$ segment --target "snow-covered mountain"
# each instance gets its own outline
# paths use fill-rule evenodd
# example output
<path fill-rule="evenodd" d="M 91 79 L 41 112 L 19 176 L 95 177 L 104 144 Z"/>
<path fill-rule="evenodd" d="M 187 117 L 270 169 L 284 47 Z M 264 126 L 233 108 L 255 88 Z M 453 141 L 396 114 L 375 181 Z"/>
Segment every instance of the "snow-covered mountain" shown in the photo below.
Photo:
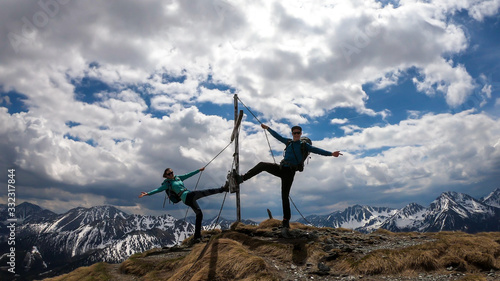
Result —
<path fill-rule="evenodd" d="M 24 259 L 23 270 L 34 272 L 56 270 L 63 272 L 80 266 L 89 265 L 101 261 L 113 263 L 121 262 L 135 253 L 159 247 L 170 247 L 178 244 L 194 233 L 194 216 L 192 224 L 189 220 L 179 220 L 169 215 L 155 216 L 128 214 L 112 206 L 100 206 L 88 208 L 78 207 L 59 215 L 33 204 L 26 202 L 16 206 L 17 227 L 16 250 Z M 203 221 L 204 229 L 227 229 L 233 221 L 221 218 L 215 226 L 216 218 Z M 0 251 L 8 252 L 7 238 L 9 234 L 4 224 L 0 223 Z M 0 221 L 5 223 L 8 218 L 8 213 L 5 205 L 0 205 Z M 4 261 L 7 257 L 0 257 L 0 263 Z M 248 224 L 256 224 L 251 221 L 244 221 Z"/>
<path fill-rule="evenodd" d="M 384 222 L 381 226 L 381 228 L 386 229 L 390 231 L 397 232 L 406 232 L 413 231 L 420 226 L 425 217 L 427 210 L 426 208 L 418 204 L 414 203 L 411 203 L 400 210 L 386 220 Z"/>
<path fill-rule="evenodd" d="M 418 230 L 428 232 L 448 230 L 458 230 L 466 232 L 493 231 L 500 230 L 500 208 L 487 205 L 477 200 L 466 194 L 454 192 L 443 192 L 437 199 L 432 202 L 424 215 L 425 217 L 421 225 Z"/>
<path fill-rule="evenodd" d="M 39 263 L 42 256 L 48 270 L 62 266 L 69 268 L 90 264 L 101 261 L 114 263 L 123 261 L 131 255 L 137 252 L 142 252 L 156 247 L 171 246 L 178 244 L 194 233 L 194 226 L 190 223 L 178 220 L 169 215 L 155 216 L 131 215 L 123 212 L 112 206 L 103 206 L 88 208 L 76 208 L 60 215 L 51 212 L 29 203 L 22 203 L 16 207 L 17 224 L 16 251 L 21 253 L 25 259 L 26 269 L 43 270 L 41 266 L 32 266 Z M 6 237 L 8 233 L 3 230 L 0 234 L 0 250 L 7 249 Z M 8 215 L 4 206 L 0 206 L 1 221 L 6 222 Z"/>
<path fill-rule="evenodd" d="M 472 233 L 483 231 L 500 231 L 500 189 L 497 189 L 481 200 L 477 200 L 466 194 L 454 192 L 444 192 L 426 208 L 415 203 L 410 204 L 399 210 L 390 208 L 363 206 L 356 205 L 347 208 L 343 211 L 338 211 L 322 216 L 314 215 L 306 217 L 307 221 L 318 227 L 338 227 L 349 228 L 358 231 L 368 233 L 380 228 L 386 229 L 395 232 L 408 232 L 412 231 L 423 232 L 452 231 L 457 230 Z M 298 219 L 302 223 L 308 223 L 303 219 Z"/>
<path fill-rule="evenodd" d="M 49 221 L 57 217 L 57 214 L 48 210 L 42 208 L 36 205 L 26 202 L 25 202 L 16 207 L 16 214 L 17 222 L 20 223 L 36 222 L 45 221 Z M 0 218 L 7 218 L 8 216 L 7 212 L 7 208 L 0 208 Z"/>
<path fill-rule="evenodd" d="M 109 253 L 102 256 L 106 262 L 117 262 L 125 259 L 134 253 L 146 250 L 154 247 L 171 246 L 178 244 L 194 232 L 194 227 L 190 224 L 176 219 L 170 215 L 154 216 L 129 215 L 111 206 L 101 206 L 89 208 L 76 208 L 56 217 L 52 220 L 40 220 L 21 225 L 18 234 L 31 244 L 26 246 L 37 246 L 42 253 L 49 251 L 52 253 L 43 255 L 70 258 L 85 256 L 91 251 Z"/>
<path fill-rule="evenodd" d="M 22 268 L 31 272 L 52 271 L 55 275 L 78 267 L 102 261 L 114 263 L 122 261 L 137 252 L 142 252 L 152 248 L 175 245 L 194 233 L 194 217 L 189 217 L 186 221 L 176 219 L 169 215 L 155 216 L 131 215 L 111 206 L 103 206 L 88 208 L 76 208 L 59 215 L 29 203 L 22 203 L 16 207 L 17 224 L 16 235 L 16 252 L 23 264 Z M 318 227 L 348 228 L 367 233 L 382 228 L 395 232 L 408 231 L 428 232 L 433 231 L 458 230 L 472 233 L 482 231 L 500 231 L 500 189 L 497 189 L 484 198 L 477 200 L 466 194 L 454 192 L 444 192 L 426 208 L 417 204 L 412 203 L 399 210 L 394 208 L 363 206 L 357 205 L 326 215 L 313 215 L 306 217 L 307 221 Z M 0 251 L 6 253 L 9 247 L 6 243 L 9 233 L 5 226 L 8 215 L 6 205 L 0 205 Z M 220 218 L 216 226 L 216 218 L 203 220 L 204 229 L 218 228 L 227 229 L 233 221 Z M 6 255 L 0 256 L 0 263 L 5 264 Z M 257 224 L 252 221 L 244 221 L 245 224 Z M 298 222 L 306 223 L 305 219 Z"/>
<path fill-rule="evenodd" d="M 234 220 L 230 220 L 223 217 L 220 217 L 218 221 L 217 220 L 217 216 L 214 217 L 209 219 L 204 219 L 202 222 L 202 227 L 204 230 L 219 229 L 225 230 L 230 228 L 231 224 L 235 222 Z M 251 220 L 243 220 L 241 221 L 243 224 L 250 225 L 256 225 L 259 224 Z M 188 217 L 187 217 L 186 221 L 194 225 L 195 223 L 196 217 L 194 216 L 190 216 Z"/>
<path fill-rule="evenodd" d="M 487 196 L 481 199 L 480 201 L 484 204 L 488 205 L 489 206 L 500 208 L 500 188 L 498 188 L 492 192 Z"/>
<path fill-rule="evenodd" d="M 28 251 L 23 261 L 23 269 L 26 271 L 42 271 L 47 269 L 47 265 L 38 249 L 34 246 L 31 250 L 32 251 Z"/>
<path fill-rule="evenodd" d="M 376 207 L 355 205 L 345 209 L 344 211 L 337 211 L 327 215 L 320 216 L 314 215 L 306 217 L 307 221 L 316 226 L 319 227 L 347 228 L 356 230 L 362 232 L 370 232 L 377 229 L 390 217 L 395 214 L 398 210 L 396 209 L 384 207 Z M 307 223 L 302 217 L 298 222 Z"/>

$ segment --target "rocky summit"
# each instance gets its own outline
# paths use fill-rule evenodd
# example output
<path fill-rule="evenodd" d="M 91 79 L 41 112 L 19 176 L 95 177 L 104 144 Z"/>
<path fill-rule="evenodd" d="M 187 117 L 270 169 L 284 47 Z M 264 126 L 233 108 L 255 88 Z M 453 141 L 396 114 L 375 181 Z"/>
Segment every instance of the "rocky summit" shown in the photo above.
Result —
<path fill-rule="evenodd" d="M 294 223 L 284 239 L 279 220 L 269 219 L 257 225 L 233 224 L 229 230 L 205 232 L 202 242 L 192 245 L 189 238 L 180 246 L 158 248 L 135 254 L 120 264 L 97 263 L 89 267 L 82 267 L 70 273 L 47 280 L 79 280 L 85 277 L 94 280 L 395 280 L 500 280 L 500 232 L 490 232 L 471 234 L 460 232 L 418 233 L 414 232 L 402 233 L 395 233 L 385 230 L 378 230 L 369 234 L 340 228 L 318 228 Z"/>

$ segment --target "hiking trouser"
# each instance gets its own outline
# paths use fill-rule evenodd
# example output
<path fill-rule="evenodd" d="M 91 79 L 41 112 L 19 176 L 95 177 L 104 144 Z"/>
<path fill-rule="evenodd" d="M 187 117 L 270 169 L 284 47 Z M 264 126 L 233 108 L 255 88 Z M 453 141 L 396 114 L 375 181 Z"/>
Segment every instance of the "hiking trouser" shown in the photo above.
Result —
<path fill-rule="evenodd" d="M 275 163 L 261 162 L 244 174 L 242 180 L 245 181 L 262 172 L 265 171 L 277 177 L 281 177 L 281 192 L 282 200 L 283 216 L 283 220 L 288 222 L 291 218 L 291 214 L 289 196 L 291 188 L 294 178 L 295 174 L 295 170 L 289 167 L 285 167 Z"/>
<path fill-rule="evenodd" d="M 214 188 L 216 189 L 211 189 L 196 191 L 191 191 L 187 194 L 185 202 L 186 205 L 192 208 L 192 209 L 196 215 L 196 217 L 194 239 L 201 238 L 201 229 L 203 217 L 203 215 L 202 211 L 197 202 L 198 199 L 208 196 L 224 192 L 225 191 L 221 188 Z"/>

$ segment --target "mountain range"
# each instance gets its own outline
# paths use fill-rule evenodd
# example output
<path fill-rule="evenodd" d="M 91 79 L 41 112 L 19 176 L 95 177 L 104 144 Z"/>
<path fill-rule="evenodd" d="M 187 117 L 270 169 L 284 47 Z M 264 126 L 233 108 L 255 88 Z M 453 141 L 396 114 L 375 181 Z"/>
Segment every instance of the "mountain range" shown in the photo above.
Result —
<path fill-rule="evenodd" d="M 420 232 L 459 231 L 474 233 L 486 231 L 500 231 L 500 188 L 495 190 L 485 197 L 478 200 L 464 193 L 450 192 L 444 192 L 436 199 L 427 208 L 415 203 L 411 203 L 401 209 L 355 205 L 347 208 L 342 211 L 338 211 L 325 215 L 312 215 L 298 220 L 299 222 L 321 227 L 347 228 L 362 232 L 368 233 L 380 228 L 395 232 L 409 232 L 413 231 Z"/>
<path fill-rule="evenodd" d="M 38 267 L 36 271 L 49 270 L 60 272 L 64 272 L 83 265 L 87 265 L 102 261 L 113 263 L 120 262 L 137 252 L 142 252 L 156 247 L 171 246 L 178 244 L 194 233 L 194 226 L 182 220 L 178 220 L 169 215 L 156 216 L 132 215 L 123 212 L 112 206 L 103 206 L 88 208 L 79 207 L 59 215 L 33 204 L 25 202 L 16 207 L 17 226 L 16 233 L 16 253 L 19 258 L 17 263 L 18 271 L 32 272 L 34 266 Z M 4 253 L 8 253 L 7 237 L 9 233 L 5 225 L 0 224 L 0 250 Z M 0 210 L 0 217 L 3 223 L 8 217 L 6 205 L 1 205 Z M 0 257 L 1 264 L 5 264 L 6 254 Z"/>
<path fill-rule="evenodd" d="M 57 275 L 78 267 L 102 261 L 110 263 L 121 262 L 133 254 L 155 248 L 177 245 L 194 232 L 194 217 L 188 217 L 186 221 L 177 219 L 169 215 L 155 216 L 128 214 L 112 206 L 102 206 L 87 208 L 74 208 L 63 214 L 57 214 L 33 204 L 26 202 L 16 206 L 17 225 L 16 242 L 17 268 L 28 278 L 40 278 L 38 274 L 45 272 L 47 276 Z M 320 227 L 349 228 L 366 234 L 380 228 L 396 232 L 414 232 L 461 231 L 472 233 L 483 231 L 500 231 L 500 188 L 488 195 L 478 200 L 466 194 L 454 192 L 444 192 L 427 207 L 412 203 L 400 209 L 356 205 L 327 215 L 312 215 L 298 221 Z M 7 253 L 9 248 L 7 242 L 9 231 L 6 227 L 8 215 L 6 205 L 0 205 L 0 253 Z M 204 229 L 220 228 L 227 229 L 233 221 L 222 218 L 218 220 L 211 218 L 203 221 Z M 0 259 L 0 264 L 5 266 L 7 258 L 5 254 Z M 244 224 L 256 224 L 252 221 L 245 221 Z M 6 273 L 0 270 L 0 278 Z"/>

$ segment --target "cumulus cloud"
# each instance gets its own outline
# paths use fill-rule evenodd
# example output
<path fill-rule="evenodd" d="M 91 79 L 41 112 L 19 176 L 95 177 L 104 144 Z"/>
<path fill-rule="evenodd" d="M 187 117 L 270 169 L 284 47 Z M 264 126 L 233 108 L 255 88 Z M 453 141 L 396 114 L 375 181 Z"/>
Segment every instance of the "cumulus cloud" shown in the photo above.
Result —
<path fill-rule="evenodd" d="M 327 198 L 333 198 L 338 204 L 354 201 L 361 204 L 365 203 L 371 205 L 375 202 L 384 202 L 383 205 L 390 205 L 402 201 L 407 203 L 422 200 L 421 204 L 429 204 L 425 200 L 431 200 L 442 191 L 443 186 L 454 188 L 461 186 L 471 186 L 492 176 L 487 171 L 498 168 L 500 153 L 498 142 L 500 129 L 498 121 L 482 114 L 464 113 L 455 115 L 447 114 L 429 114 L 416 119 L 404 121 L 395 125 L 367 128 L 349 135 L 334 139 L 328 139 L 314 143 L 320 147 L 343 150 L 345 156 L 338 158 L 325 158 L 313 155 L 305 173 L 297 177 L 292 196 L 300 196 L 308 186 L 314 186 L 316 191 L 323 195 L 319 198 L 301 199 L 301 205 L 311 208 L 316 204 L 328 206 L 332 202 Z M 422 197 L 422 193 L 429 194 L 427 199 L 417 199 L 416 195 Z M 324 214 L 334 210 L 329 208 Z M 360 192 L 368 196 L 359 196 Z"/>
<path fill-rule="evenodd" d="M 500 155 L 500 150 L 493 148 L 497 140 L 499 127 L 498 122 L 484 115 L 466 112 L 455 115 L 447 114 L 433 115 L 426 115 L 421 118 L 403 121 L 396 125 L 368 128 L 352 135 L 335 140 L 334 144 L 360 156 L 350 164 L 352 169 L 359 172 L 358 180 L 365 177 L 368 185 L 386 185 L 396 181 L 409 187 L 422 186 L 433 186 L 448 182 L 474 179 L 473 181 L 479 180 L 477 176 L 483 171 L 494 165 Z M 362 157 L 366 151 L 376 151 L 375 155 L 368 157 Z M 458 175 L 470 174 L 462 178 Z M 423 178 L 423 183 L 418 178 Z"/>
<path fill-rule="evenodd" d="M 449 63 L 444 61 L 433 64 L 427 65 L 423 71 L 422 70 L 424 76 L 423 81 L 419 81 L 416 77 L 414 81 L 418 89 L 430 95 L 434 94 L 438 91 L 445 94 L 447 103 L 451 106 L 457 106 L 463 104 L 467 97 L 472 94 L 475 87 L 472 77 L 467 72 L 463 66 L 452 67 Z"/>
<path fill-rule="evenodd" d="M 348 119 L 345 118 L 341 119 L 336 118 L 334 119 L 333 119 L 329 122 L 332 124 L 344 124 L 349 122 Z"/>
<path fill-rule="evenodd" d="M 305 121 L 303 117 L 317 117 L 336 107 L 352 107 L 361 112 L 370 112 L 365 106 L 366 94 L 361 89 L 361 84 L 387 79 L 386 73 L 397 73 L 411 66 L 421 67 L 424 80 L 417 83 L 422 91 L 429 92 L 433 85 L 446 95 L 448 103 L 455 106 L 464 100 L 473 87 L 472 80 L 463 68 L 444 63 L 441 58 L 443 54 L 460 52 L 468 45 L 461 27 L 446 21 L 443 15 L 450 9 L 466 8 L 432 3 L 402 2 L 397 8 L 371 1 L 335 2 L 329 5 L 291 3 L 286 6 L 277 2 L 243 2 L 239 5 L 221 1 L 209 2 L 201 1 L 161 3 L 154 1 L 138 4 L 130 1 L 112 2 L 88 5 L 80 1 L 68 1 L 65 5 L 59 4 L 58 12 L 47 20 L 47 26 L 35 27 L 34 45 L 24 44 L 27 49 L 18 53 L 17 57 L 29 59 L 28 53 L 36 55 L 42 64 L 66 65 L 66 69 L 58 69 L 76 75 L 93 75 L 110 84 L 143 82 L 152 71 L 163 69 L 172 73 L 185 73 L 193 83 L 172 83 L 163 86 L 152 82 L 154 91 L 160 90 L 185 101 L 198 97 L 197 83 L 206 79 L 209 71 L 213 77 L 234 87 L 262 112 L 273 111 L 271 117 Z M 9 16 L 10 33 L 23 34 L 23 19 L 44 11 L 38 4 L 21 2 L 27 9 L 18 8 L 18 13 Z M 294 101 L 297 106 L 284 111 L 257 101 L 271 96 Z M 450 74 L 439 76 L 432 71 L 437 67 L 447 67 Z M 98 71 L 87 71 L 85 63 L 99 62 Z M 53 51 L 61 47 L 73 51 L 70 56 Z M 1 83 L 16 88 L 15 80 L 5 81 Z M 8 63 L 9 46 L 4 46 L 7 51 L 3 53 Z"/>
<path fill-rule="evenodd" d="M 449 19 L 455 12 L 465 10 L 475 20 L 480 21 L 497 13 L 500 1 L 399 1 L 397 5 L 368 0 L 315 2 L 293 1 L 188 1 L 114 1 L 98 2 L 51 0 L 40 1 L 6 0 L 0 6 L 0 62 L 0 121 L 1 150 L 6 153 L 1 166 L 16 165 L 34 179 L 39 179 L 50 192 L 64 191 L 57 204 L 42 196 L 43 192 L 33 185 L 25 189 L 26 195 L 52 206 L 78 204 L 72 192 L 99 203 L 117 202 L 132 209 L 137 202 L 128 203 L 119 186 L 133 192 L 155 186 L 165 165 L 175 166 L 182 173 L 201 167 L 226 146 L 232 131 L 232 95 L 236 93 L 279 132 L 289 134 L 288 123 L 307 124 L 339 109 L 350 109 L 365 117 L 386 119 L 389 109 L 373 109 L 367 105 L 370 98 L 364 86 L 368 84 L 381 91 L 397 84 L 409 72 L 415 73 L 413 82 L 418 91 L 444 100 L 451 107 L 456 108 L 465 103 L 478 88 L 486 99 L 492 99 L 492 87 L 478 85 L 465 66 L 454 60 L 454 56 L 467 50 L 469 42 L 464 27 Z M 313 183 L 320 190 L 327 190 L 333 180 L 339 185 L 332 189 L 389 186 L 383 190 L 407 191 L 448 182 L 466 182 L 482 178 L 481 170 L 497 158 L 498 123 L 484 114 L 423 114 L 410 110 L 411 119 L 392 125 L 364 128 L 341 118 L 331 119 L 330 124 L 339 125 L 346 135 L 338 139 L 325 139 L 317 142 L 320 147 L 333 147 L 348 151 L 343 158 L 312 162 L 309 176 L 298 178 L 299 185 Z M 242 170 L 247 169 L 259 161 L 271 161 L 264 133 L 248 119 L 242 125 Z M 213 164 L 207 185 L 221 184 L 232 161 L 231 155 L 223 154 Z M 10 93 L 23 94 L 26 110 L 12 114 L 6 109 L 13 106 Z M 204 103 L 228 110 L 229 114 L 203 113 L 200 109 Z M 264 191 L 242 191 L 246 199 L 258 201 Z M 279 191 L 272 191 L 271 198 L 279 198 Z M 281 144 L 271 141 L 276 151 Z M 277 179 L 265 178 L 275 185 Z M 341 182 L 330 174 L 343 177 Z"/>

